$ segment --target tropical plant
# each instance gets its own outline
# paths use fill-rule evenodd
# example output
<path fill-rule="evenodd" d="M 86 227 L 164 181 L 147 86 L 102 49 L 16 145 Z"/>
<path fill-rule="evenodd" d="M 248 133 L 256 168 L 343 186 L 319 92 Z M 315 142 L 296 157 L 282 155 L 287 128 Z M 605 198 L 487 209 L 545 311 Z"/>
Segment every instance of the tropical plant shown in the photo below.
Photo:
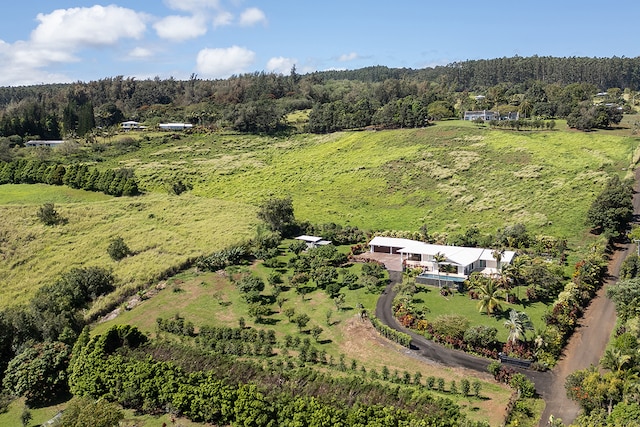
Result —
<path fill-rule="evenodd" d="M 440 267 L 441 263 L 444 263 L 447 259 L 445 255 L 439 252 L 433 256 L 434 261 L 436 265 L 438 279 L 438 283 L 439 287 L 441 287 L 440 274 Z"/>
<path fill-rule="evenodd" d="M 623 353 L 620 349 L 615 348 L 611 349 L 607 349 L 599 363 L 605 368 L 610 370 L 614 372 L 619 372 L 623 371 L 626 366 L 633 360 L 631 355 Z"/>
<path fill-rule="evenodd" d="M 513 343 L 515 343 L 525 337 L 526 332 L 534 330 L 533 324 L 531 320 L 528 315 L 524 312 L 518 312 L 512 309 L 510 313 L 509 319 L 504 322 L 504 326 L 509 330 L 509 335 L 508 340 Z"/>
<path fill-rule="evenodd" d="M 491 277 L 478 273 L 472 273 L 468 281 L 469 288 L 477 292 L 479 298 L 478 307 L 480 312 L 486 312 L 487 315 L 492 315 L 497 311 L 502 311 L 502 302 L 505 298 L 505 293 L 504 289 L 498 281 Z"/>

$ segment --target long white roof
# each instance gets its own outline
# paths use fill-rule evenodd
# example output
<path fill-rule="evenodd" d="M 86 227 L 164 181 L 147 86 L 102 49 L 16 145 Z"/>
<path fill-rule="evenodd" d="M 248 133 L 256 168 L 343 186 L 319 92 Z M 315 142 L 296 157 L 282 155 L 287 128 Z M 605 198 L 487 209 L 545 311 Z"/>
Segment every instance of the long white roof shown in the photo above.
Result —
<path fill-rule="evenodd" d="M 467 266 L 478 260 L 494 261 L 493 249 L 439 245 L 430 244 L 418 241 L 407 239 L 384 237 L 376 236 L 369 243 L 370 246 L 384 246 L 398 248 L 400 253 L 405 253 L 427 255 L 435 255 L 439 253 L 445 256 L 448 262 L 463 266 Z M 502 253 L 501 262 L 510 263 L 515 255 L 515 252 L 506 250 Z"/>

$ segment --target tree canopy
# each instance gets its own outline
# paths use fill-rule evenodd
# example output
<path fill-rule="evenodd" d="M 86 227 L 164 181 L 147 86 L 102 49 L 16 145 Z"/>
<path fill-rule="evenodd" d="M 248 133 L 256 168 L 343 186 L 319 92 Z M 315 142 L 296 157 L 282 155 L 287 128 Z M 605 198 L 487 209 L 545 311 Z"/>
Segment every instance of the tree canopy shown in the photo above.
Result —
<path fill-rule="evenodd" d="M 632 188 L 629 182 L 623 182 L 617 175 L 613 175 L 609 180 L 603 190 L 592 203 L 587 213 L 587 224 L 592 227 L 595 231 L 604 233 L 608 238 L 614 238 L 623 233 L 628 224 L 632 220 L 634 210 L 632 200 Z"/>

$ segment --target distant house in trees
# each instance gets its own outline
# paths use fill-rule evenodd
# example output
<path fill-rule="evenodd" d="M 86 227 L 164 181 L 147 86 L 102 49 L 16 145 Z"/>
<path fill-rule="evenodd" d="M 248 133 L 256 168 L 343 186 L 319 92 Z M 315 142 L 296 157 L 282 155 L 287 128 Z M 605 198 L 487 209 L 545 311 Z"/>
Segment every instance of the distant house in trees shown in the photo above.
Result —
<path fill-rule="evenodd" d="M 134 121 L 126 121 L 121 123 L 121 129 L 125 131 L 138 130 L 142 130 L 146 128 L 139 123 L 140 122 Z"/>
<path fill-rule="evenodd" d="M 181 131 L 192 128 L 193 126 L 192 124 L 188 123 L 162 123 L 158 125 L 161 130 L 176 131 Z"/>
<path fill-rule="evenodd" d="M 483 110 L 477 111 L 465 111 L 464 115 L 463 120 L 472 121 L 480 119 L 485 121 L 498 120 L 499 118 L 499 114 L 497 111 Z"/>
<path fill-rule="evenodd" d="M 304 235 L 303 235 L 295 238 L 295 239 L 303 241 L 306 243 L 308 248 L 315 248 L 315 247 L 328 245 L 333 243 L 331 241 L 325 240 L 320 237 Z"/>
<path fill-rule="evenodd" d="M 31 140 L 25 143 L 26 148 L 27 147 L 57 147 L 64 143 L 66 141 L 60 140 Z"/>
<path fill-rule="evenodd" d="M 477 111 L 465 111 L 463 118 L 463 120 L 472 121 L 479 119 L 482 119 L 483 121 L 502 120 L 519 120 L 519 112 L 509 112 L 505 114 L 501 115 L 498 111 L 482 110 Z"/>

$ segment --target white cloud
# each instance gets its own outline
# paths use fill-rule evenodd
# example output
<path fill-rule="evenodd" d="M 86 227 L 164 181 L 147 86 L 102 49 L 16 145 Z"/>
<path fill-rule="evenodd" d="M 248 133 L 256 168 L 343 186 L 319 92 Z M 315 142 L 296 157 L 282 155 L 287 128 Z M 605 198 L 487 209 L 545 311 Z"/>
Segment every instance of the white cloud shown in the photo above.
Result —
<path fill-rule="evenodd" d="M 38 45 L 53 46 L 62 50 L 67 50 L 85 46 L 102 46 L 113 45 L 123 38 L 131 38 L 138 39 L 142 37 L 146 29 L 145 16 L 132 10 L 112 5 L 104 7 L 98 5 L 88 8 L 58 9 L 49 14 L 38 14 L 37 19 L 40 23 L 31 34 L 31 42 Z"/>
<path fill-rule="evenodd" d="M 240 25 L 246 27 L 255 25 L 262 22 L 266 25 L 267 21 L 265 14 L 260 9 L 256 8 L 249 8 L 242 12 L 240 19 Z"/>
<path fill-rule="evenodd" d="M 175 41 L 182 41 L 203 36 L 207 31 L 207 27 L 205 19 L 195 16 L 191 17 L 181 16 L 168 16 L 155 23 L 153 26 L 159 37 Z"/>
<path fill-rule="evenodd" d="M 220 0 L 165 0 L 165 4 L 171 9 L 189 12 L 199 12 L 206 9 L 218 9 L 220 6 Z"/>
<path fill-rule="evenodd" d="M 283 74 L 288 74 L 292 68 L 296 63 L 296 59 L 291 58 L 279 57 L 275 57 L 268 60 L 266 67 L 266 70 L 272 72 Z"/>
<path fill-rule="evenodd" d="M 51 51 L 45 50 L 35 51 L 30 48 L 29 44 L 23 41 L 16 42 L 12 45 L 0 40 L 0 86 L 23 85 L 29 85 L 53 82 L 69 82 L 70 78 L 61 74 L 57 74 L 40 70 L 40 67 L 47 65 L 52 61 L 61 60 L 73 61 L 77 59 L 70 55 L 55 51 Z"/>
<path fill-rule="evenodd" d="M 123 39 L 139 39 L 145 34 L 147 15 L 128 9 L 112 5 L 107 7 L 100 6 L 59 9 L 47 14 L 37 14 L 38 25 L 31 33 L 30 39 L 26 41 L 20 40 L 12 44 L 0 43 L 0 84 L 14 85 L 21 84 L 34 84 L 54 82 L 67 82 L 73 80 L 64 74 L 43 69 L 46 67 L 80 61 L 78 54 L 82 49 L 92 47 L 102 47 L 116 45 Z"/>
<path fill-rule="evenodd" d="M 231 75 L 245 73 L 247 69 L 255 61 L 255 53 L 245 48 L 237 46 L 233 46 L 228 48 L 210 48 L 201 50 L 197 56 L 197 71 L 204 76 L 215 78 L 225 78 Z"/>
<path fill-rule="evenodd" d="M 225 26 L 227 26 L 231 24 L 233 20 L 233 16 L 230 12 L 222 12 L 218 13 L 213 19 L 213 24 L 214 28 Z"/>
<path fill-rule="evenodd" d="M 130 51 L 128 55 L 131 58 L 138 59 L 142 59 L 150 57 L 154 54 L 153 53 L 150 49 L 139 47 L 137 47 Z"/>
<path fill-rule="evenodd" d="M 338 59 L 341 62 L 346 62 L 354 60 L 359 58 L 359 56 L 357 53 L 353 52 L 350 53 L 341 55 Z"/>

